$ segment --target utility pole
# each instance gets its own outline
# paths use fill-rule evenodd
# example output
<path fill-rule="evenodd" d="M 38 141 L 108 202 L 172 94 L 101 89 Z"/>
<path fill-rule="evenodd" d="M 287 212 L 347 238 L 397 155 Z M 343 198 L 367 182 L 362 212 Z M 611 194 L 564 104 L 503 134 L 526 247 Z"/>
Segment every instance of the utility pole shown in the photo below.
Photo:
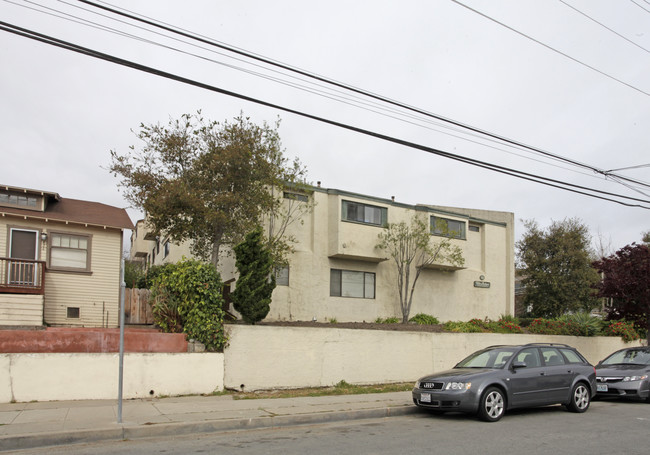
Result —
<path fill-rule="evenodd" d="M 124 336 L 125 314 L 125 291 L 124 270 L 125 262 L 123 258 L 121 261 L 120 286 L 120 314 L 119 318 L 120 324 L 119 355 L 118 401 L 117 419 L 117 423 L 122 424 L 123 383 L 123 375 L 124 353 Z"/>

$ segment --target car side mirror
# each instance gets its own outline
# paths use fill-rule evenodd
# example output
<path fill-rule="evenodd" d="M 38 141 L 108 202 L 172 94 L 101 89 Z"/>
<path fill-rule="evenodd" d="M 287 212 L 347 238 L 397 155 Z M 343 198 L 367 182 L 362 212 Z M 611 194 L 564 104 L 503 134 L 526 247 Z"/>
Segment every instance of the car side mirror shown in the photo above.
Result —
<path fill-rule="evenodd" d="M 514 361 L 511 366 L 513 369 L 526 368 L 527 366 L 524 362 L 520 361 Z"/>

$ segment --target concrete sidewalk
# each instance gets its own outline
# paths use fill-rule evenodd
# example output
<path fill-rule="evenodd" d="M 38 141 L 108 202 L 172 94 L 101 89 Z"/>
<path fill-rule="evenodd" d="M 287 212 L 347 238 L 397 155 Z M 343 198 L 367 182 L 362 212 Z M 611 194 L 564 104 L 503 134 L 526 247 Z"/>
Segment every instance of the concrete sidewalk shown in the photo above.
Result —
<path fill-rule="evenodd" d="M 231 396 L 200 396 L 128 400 L 123 401 L 122 424 L 117 424 L 117 400 L 64 401 L 0 404 L 0 451 L 76 443 L 127 439 L 261 428 L 268 428 L 356 419 L 389 417 L 417 412 L 417 408 L 412 404 L 411 391 L 373 394 L 291 398 L 234 400 Z"/>

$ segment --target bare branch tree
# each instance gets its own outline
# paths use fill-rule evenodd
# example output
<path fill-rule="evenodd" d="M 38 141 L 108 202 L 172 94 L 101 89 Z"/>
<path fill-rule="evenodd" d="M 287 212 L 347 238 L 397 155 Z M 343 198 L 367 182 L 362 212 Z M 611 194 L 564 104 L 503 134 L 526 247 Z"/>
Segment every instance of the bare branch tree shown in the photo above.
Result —
<path fill-rule="evenodd" d="M 397 274 L 397 283 L 400 307 L 403 323 L 408 322 L 413 300 L 413 294 L 420 275 L 425 268 L 433 264 L 442 264 L 452 266 L 462 266 L 464 262 L 461 249 L 457 246 L 452 244 L 451 238 L 453 233 L 448 232 L 446 226 L 437 226 L 437 232 L 442 232 L 443 236 L 437 241 L 432 240 L 431 229 L 422 216 L 415 215 L 410 224 L 404 222 L 396 223 L 389 223 L 379 235 L 379 242 L 376 247 L 386 251 L 395 263 Z"/>

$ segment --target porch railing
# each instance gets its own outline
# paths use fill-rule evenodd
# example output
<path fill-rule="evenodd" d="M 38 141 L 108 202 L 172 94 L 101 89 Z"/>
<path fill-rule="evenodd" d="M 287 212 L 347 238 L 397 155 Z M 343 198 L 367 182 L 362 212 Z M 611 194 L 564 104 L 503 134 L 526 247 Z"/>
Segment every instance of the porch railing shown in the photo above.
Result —
<path fill-rule="evenodd" d="M 39 294 L 44 295 L 44 279 L 45 261 L 39 261 L 10 258 L 0 258 L 0 293 Z"/>

